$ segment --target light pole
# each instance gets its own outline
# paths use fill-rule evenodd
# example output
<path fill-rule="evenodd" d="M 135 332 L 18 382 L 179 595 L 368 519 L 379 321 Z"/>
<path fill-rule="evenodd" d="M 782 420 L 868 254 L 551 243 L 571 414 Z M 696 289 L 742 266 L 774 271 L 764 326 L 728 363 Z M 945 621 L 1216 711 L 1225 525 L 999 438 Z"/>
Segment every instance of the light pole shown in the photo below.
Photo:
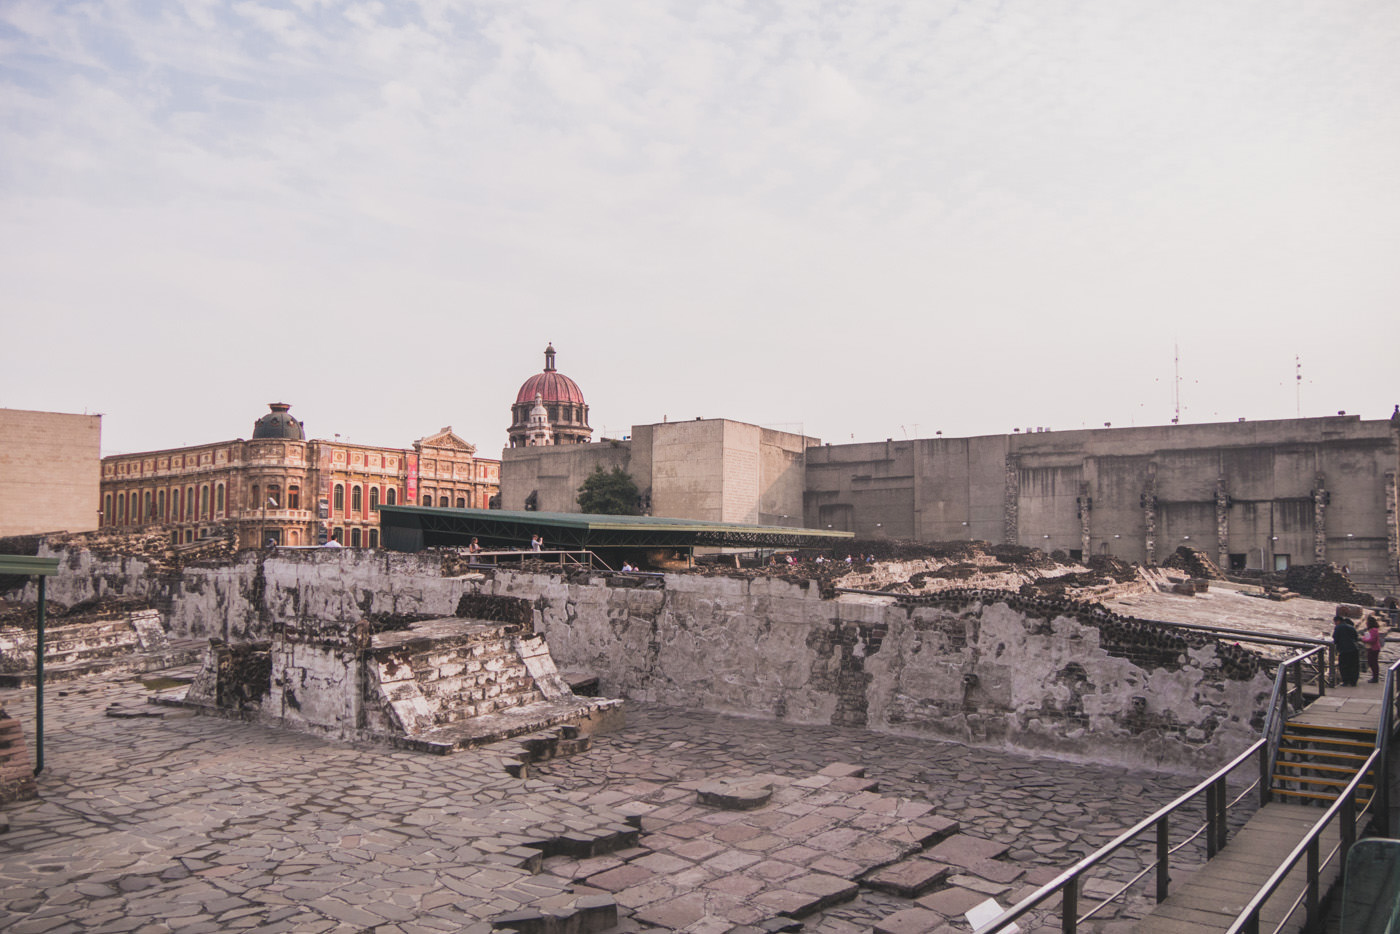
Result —
<path fill-rule="evenodd" d="M 277 509 L 277 501 L 270 497 L 265 499 L 262 505 L 259 532 L 259 549 L 266 547 L 265 530 L 266 510 L 269 505 Z"/>

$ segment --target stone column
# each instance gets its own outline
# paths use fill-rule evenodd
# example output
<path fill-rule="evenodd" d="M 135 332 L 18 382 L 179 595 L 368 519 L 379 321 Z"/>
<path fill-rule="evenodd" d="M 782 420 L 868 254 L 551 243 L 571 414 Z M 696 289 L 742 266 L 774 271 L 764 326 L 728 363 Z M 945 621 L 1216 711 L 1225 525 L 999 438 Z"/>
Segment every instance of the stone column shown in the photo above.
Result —
<path fill-rule="evenodd" d="M 1082 560 L 1087 561 L 1092 556 L 1091 545 L 1091 522 L 1092 500 L 1089 494 L 1089 484 L 1082 481 L 1079 485 L 1078 510 L 1080 524 Z"/>
<path fill-rule="evenodd" d="M 1008 454 L 1005 461 L 1004 514 L 1004 524 L 1003 543 L 1013 545 L 1019 544 L 1019 463 L 1016 455 Z"/>
<path fill-rule="evenodd" d="M 1224 570 L 1229 570 L 1229 511 L 1231 499 L 1225 488 L 1225 477 L 1218 477 L 1216 491 L 1217 549 L 1217 565 Z"/>
<path fill-rule="evenodd" d="M 1312 492 L 1312 496 L 1314 508 L 1314 544 L 1313 564 L 1324 564 L 1327 560 L 1326 517 L 1326 508 L 1330 501 L 1330 493 L 1325 488 L 1325 475 L 1318 473 L 1315 479 L 1315 487 Z"/>
<path fill-rule="evenodd" d="M 1145 535 L 1145 563 L 1150 566 L 1156 564 L 1156 541 L 1157 525 L 1156 521 L 1157 503 L 1157 465 L 1150 462 L 1147 466 L 1147 475 L 1144 490 L 1140 502 L 1144 513 Z"/>
<path fill-rule="evenodd" d="M 1400 584 L 1400 498 L 1397 494 L 1397 476 L 1394 471 L 1384 473 L 1385 520 L 1387 541 L 1388 567 L 1391 576 L 1392 586 Z"/>

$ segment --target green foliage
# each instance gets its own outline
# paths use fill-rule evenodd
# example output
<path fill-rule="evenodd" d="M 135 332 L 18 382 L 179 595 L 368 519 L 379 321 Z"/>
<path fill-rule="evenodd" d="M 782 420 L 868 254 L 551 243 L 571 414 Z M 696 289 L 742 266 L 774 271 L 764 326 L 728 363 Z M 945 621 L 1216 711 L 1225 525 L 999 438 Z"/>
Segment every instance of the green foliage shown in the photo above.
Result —
<path fill-rule="evenodd" d="M 616 515 L 639 515 L 639 489 L 633 479 L 618 466 L 608 473 L 599 465 L 578 490 L 577 504 L 584 513 Z"/>

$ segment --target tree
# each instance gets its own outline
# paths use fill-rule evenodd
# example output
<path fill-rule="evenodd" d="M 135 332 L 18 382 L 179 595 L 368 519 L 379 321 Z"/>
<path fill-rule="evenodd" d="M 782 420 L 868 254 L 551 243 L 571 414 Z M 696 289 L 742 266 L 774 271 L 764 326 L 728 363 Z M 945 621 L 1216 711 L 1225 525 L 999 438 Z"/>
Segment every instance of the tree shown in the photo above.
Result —
<path fill-rule="evenodd" d="M 638 515 L 640 497 L 638 487 L 632 478 L 618 466 L 607 472 L 599 465 L 578 490 L 577 502 L 581 510 L 586 513 L 616 515 Z"/>

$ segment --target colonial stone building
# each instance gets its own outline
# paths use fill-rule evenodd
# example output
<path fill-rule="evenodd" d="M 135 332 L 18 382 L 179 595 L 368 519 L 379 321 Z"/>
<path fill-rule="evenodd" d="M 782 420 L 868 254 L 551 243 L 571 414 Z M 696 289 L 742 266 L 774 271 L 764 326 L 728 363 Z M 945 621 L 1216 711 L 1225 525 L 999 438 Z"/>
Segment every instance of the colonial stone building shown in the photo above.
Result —
<path fill-rule="evenodd" d="M 305 438 L 303 424 L 290 415 L 287 403 L 272 403 L 269 413 L 256 420 L 251 439 L 108 457 L 101 462 L 101 511 L 103 527 L 169 526 L 176 543 L 191 543 L 233 522 L 239 547 L 256 547 L 260 544 L 316 545 L 331 537 L 345 545 L 373 547 L 379 545 L 378 505 L 407 504 L 461 508 L 486 508 L 499 489 L 500 461 L 476 458 L 476 449 L 447 428 L 414 442 L 410 448 L 388 448 Z"/>
<path fill-rule="evenodd" d="M 532 376 L 523 383 L 511 408 L 512 422 L 509 432 L 509 447 L 580 444 L 590 442 L 592 430 L 588 423 L 588 408 L 581 390 L 575 381 L 555 369 L 555 350 L 550 343 L 545 350 L 545 367 L 543 372 Z"/>

